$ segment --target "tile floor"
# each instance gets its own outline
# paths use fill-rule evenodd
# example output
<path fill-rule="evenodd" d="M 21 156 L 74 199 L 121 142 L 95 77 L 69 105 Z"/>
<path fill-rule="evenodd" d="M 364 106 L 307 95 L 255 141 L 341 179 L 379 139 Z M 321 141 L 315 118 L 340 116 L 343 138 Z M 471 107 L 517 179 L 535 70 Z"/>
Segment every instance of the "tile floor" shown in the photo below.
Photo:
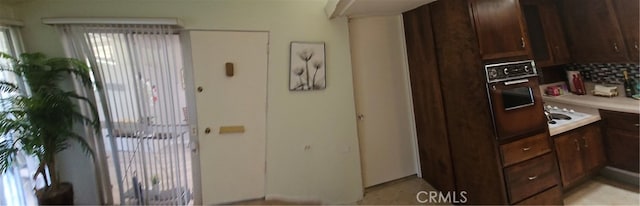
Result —
<path fill-rule="evenodd" d="M 635 187 L 610 180 L 600 177 L 596 177 L 591 180 L 584 183 L 572 189 L 565 194 L 564 201 L 565 205 L 640 205 L 640 195 L 638 187 Z"/>
<path fill-rule="evenodd" d="M 619 183 L 600 177 L 596 177 L 566 192 L 564 200 L 565 205 L 640 205 L 640 191 L 635 187 Z M 425 205 L 416 201 L 416 194 L 420 191 L 434 191 L 435 189 L 423 180 L 415 176 L 410 176 L 401 179 L 366 189 L 363 200 L 347 205 Z M 241 202 L 235 204 L 239 205 L 317 205 L 317 203 L 311 203 L 256 200 Z"/>

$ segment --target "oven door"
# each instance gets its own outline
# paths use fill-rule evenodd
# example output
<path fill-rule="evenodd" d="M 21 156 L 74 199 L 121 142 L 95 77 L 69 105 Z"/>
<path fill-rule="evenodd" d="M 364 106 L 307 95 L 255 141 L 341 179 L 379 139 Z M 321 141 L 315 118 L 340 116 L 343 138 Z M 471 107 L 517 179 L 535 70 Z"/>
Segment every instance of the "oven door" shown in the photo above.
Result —
<path fill-rule="evenodd" d="M 499 140 L 506 139 L 522 135 L 529 134 L 536 132 L 543 131 L 548 127 L 544 116 L 543 105 L 537 77 L 530 77 L 521 79 L 502 82 L 497 82 L 488 84 L 488 88 L 491 104 L 495 130 Z"/>

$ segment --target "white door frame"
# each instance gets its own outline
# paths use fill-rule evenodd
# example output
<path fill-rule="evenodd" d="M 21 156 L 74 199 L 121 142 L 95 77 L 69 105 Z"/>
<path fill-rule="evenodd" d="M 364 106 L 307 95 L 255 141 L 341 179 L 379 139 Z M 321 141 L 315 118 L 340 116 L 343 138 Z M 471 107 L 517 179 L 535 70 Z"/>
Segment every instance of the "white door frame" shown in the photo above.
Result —
<path fill-rule="evenodd" d="M 200 163 L 200 158 L 198 149 L 199 145 L 198 139 L 197 114 L 195 96 L 194 74 L 193 69 L 191 46 L 191 40 L 189 34 L 189 30 L 183 30 L 180 34 L 180 39 L 182 47 L 184 69 L 183 67 L 183 76 L 185 88 L 185 95 L 188 111 L 188 123 L 190 130 L 190 140 L 189 146 L 191 153 L 193 196 L 193 201 L 194 205 L 202 205 L 202 199 Z"/>
<path fill-rule="evenodd" d="M 267 81 L 267 89 L 266 93 L 267 103 L 265 110 L 267 112 L 265 115 L 265 129 L 268 129 L 268 105 L 269 89 L 268 91 L 269 81 L 268 77 L 269 73 L 269 61 L 270 57 L 269 53 L 271 37 L 270 36 L 270 31 L 264 30 L 227 30 L 205 29 L 186 29 L 181 31 L 180 35 L 180 39 L 182 47 L 183 59 L 184 66 L 183 71 L 183 75 L 185 87 L 185 95 L 188 109 L 189 117 L 188 123 L 190 128 L 190 143 L 189 147 L 191 151 L 192 170 L 193 200 L 193 205 L 202 205 L 203 199 L 201 179 L 201 168 L 200 161 L 198 129 L 195 87 L 194 72 L 191 45 L 191 40 L 189 32 L 194 31 L 207 31 L 230 32 L 260 32 L 267 33 Z M 265 158 L 265 185 L 264 191 L 266 197 L 266 166 L 267 162 Z M 265 157 L 267 156 L 267 148 L 265 148 Z M 265 130 L 265 140 L 267 137 L 267 133 Z"/>

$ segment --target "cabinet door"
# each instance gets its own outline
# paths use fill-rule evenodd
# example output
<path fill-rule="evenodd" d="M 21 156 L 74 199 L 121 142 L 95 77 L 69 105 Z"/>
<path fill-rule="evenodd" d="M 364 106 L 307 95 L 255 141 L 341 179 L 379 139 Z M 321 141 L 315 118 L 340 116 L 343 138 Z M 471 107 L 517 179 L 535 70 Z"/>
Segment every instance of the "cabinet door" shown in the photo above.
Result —
<path fill-rule="evenodd" d="M 566 134 L 562 134 L 554 139 L 558 161 L 560 169 L 562 182 L 564 187 L 566 187 L 583 176 L 583 166 L 581 154 L 581 142 L 579 139 L 579 133 L 571 132 Z"/>
<path fill-rule="evenodd" d="M 550 50 L 553 55 L 553 61 L 554 65 L 557 65 L 569 63 L 571 61 L 568 47 L 567 46 L 565 38 L 566 38 L 561 21 L 557 7 L 555 1 L 545 0 L 541 5 L 542 20 L 545 28 L 545 33 L 549 40 L 548 45 Z"/>
<path fill-rule="evenodd" d="M 520 1 L 527 28 L 528 35 L 530 40 L 532 53 L 537 65 L 541 67 L 564 64 L 570 62 L 568 49 L 565 41 L 565 37 L 555 2 L 547 0 L 522 0 Z"/>
<path fill-rule="evenodd" d="M 637 132 L 635 133 L 615 128 L 607 128 L 605 132 L 607 156 L 609 160 L 609 165 L 613 167 L 637 173 L 640 171 L 639 151 L 640 139 L 638 136 Z"/>
<path fill-rule="evenodd" d="M 605 165 L 606 161 L 602 139 L 602 135 L 600 129 L 597 125 L 590 125 L 582 128 L 582 135 L 581 135 L 583 154 L 584 168 L 586 172 L 587 172 Z"/>
<path fill-rule="evenodd" d="M 623 62 L 628 61 L 626 49 L 622 35 L 612 4 L 611 0 L 563 0 L 562 9 L 566 22 L 565 24 L 568 35 L 568 44 L 574 61 L 578 63 L 603 62 Z"/>
<path fill-rule="evenodd" d="M 484 60 L 493 59 L 522 56 L 529 56 L 528 40 L 525 34 L 525 29 L 519 4 L 517 0 L 470 0 L 469 2 L 474 21 L 475 28 L 479 43 L 481 56 Z"/>
<path fill-rule="evenodd" d="M 639 172 L 640 156 L 640 136 L 639 132 L 640 126 L 640 115 L 636 114 L 610 111 L 604 110 L 600 110 L 600 114 L 603 120 L 604 126 L 603 128 L 605 132 L 603 137 L 604 141 L 605 151 L 608 161 L 609 166 L 634 172 Z"/>
<path fill-rule="evenodd" d="M 615 6 L 621 30 L 626 43 L 629 55 L 629 59 L 633 62 L 639 62 L 639 44 L 638 40 L 639 36 L 639 28 L 640 16 L 639 12 L 640 8 L 640 1 L 636 0 L 615 0 L 613 2 Z"/>

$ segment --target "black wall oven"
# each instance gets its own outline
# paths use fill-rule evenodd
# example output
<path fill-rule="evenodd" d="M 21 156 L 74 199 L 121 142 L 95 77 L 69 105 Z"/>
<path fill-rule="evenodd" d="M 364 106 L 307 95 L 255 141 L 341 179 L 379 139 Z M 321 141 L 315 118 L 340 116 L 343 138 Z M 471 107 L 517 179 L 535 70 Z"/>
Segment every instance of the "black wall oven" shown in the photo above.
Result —
<path fill-rule="evenodd" d="M 547 125 L 543 110 L 543 104 L 539 87 L 538 75 L 535 64 L 532 60 L 523 61 L 484 65 L 487 79 L 487 89 L 489 97 L 496 135 L 498 140 L 502 140 L 540 131 L 545 131 Z"/>

